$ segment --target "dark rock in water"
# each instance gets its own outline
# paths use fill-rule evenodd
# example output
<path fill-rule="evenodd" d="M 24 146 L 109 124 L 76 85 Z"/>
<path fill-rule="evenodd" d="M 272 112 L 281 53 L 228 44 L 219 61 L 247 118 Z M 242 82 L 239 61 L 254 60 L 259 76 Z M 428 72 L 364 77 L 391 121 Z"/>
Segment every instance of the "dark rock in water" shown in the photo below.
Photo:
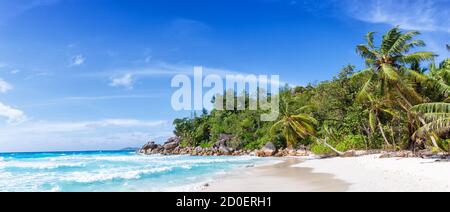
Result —
<path fill-rule="evenodd" d="M 174 137 L 170 138 L 164 143 L 163 148 L 166 150 L 172 150 L 179 146 L 180 142 L 180 139 L 177 137 Z"/>
<path fill-rule="evenodd" d="M 218 139 L 214 145 L 215 148 L 219 148 L 223 146 L 224 147 L 228 147 L 228 143 L 233 139 L 233 136 L 232 135 L 224 134 L 220 134 Z"/>
<path fill-rule="evenodd" d="M 274 156 L 276 154 L 277 150 L 275 146 L 272 142 L 268 142 L 259 152 L 259 155 L 257 156 L 262 156 L 267 157 Z"/>

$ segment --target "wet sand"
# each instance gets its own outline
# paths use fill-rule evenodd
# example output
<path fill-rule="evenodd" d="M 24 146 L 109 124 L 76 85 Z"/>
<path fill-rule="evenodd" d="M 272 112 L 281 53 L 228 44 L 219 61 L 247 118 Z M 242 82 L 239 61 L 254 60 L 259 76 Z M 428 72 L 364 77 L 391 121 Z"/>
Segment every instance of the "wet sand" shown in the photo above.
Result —
<path fill-rule="evenodd" d="M 279 163 L 272 165 L 266 165 L 258 167 L 244 168 L 236 170 L 232 173 L 222 177 L 213 182 L 202 190 L 206 192 L 321 192 L 325 191 L 330 192 L 337 192 L 346 191 L 350 185 L 344 181 L 336 179 L 332 174 L 313 173 L 313 168 L 308 168 L 292 167 L 302 162 L 300 159 L 292 158 L 285 158 Z"/>

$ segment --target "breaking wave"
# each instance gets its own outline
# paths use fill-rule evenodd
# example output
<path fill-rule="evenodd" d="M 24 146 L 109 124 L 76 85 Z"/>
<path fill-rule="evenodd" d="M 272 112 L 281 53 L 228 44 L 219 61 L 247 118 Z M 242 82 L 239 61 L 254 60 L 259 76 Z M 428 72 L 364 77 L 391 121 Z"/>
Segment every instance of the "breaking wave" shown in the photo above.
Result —
<path fill-rule="evenodd" d="M 145 156 L 127 152 L 100 152 L 72 153 L 68 152 L 63 154 L 55 153 L 18 153 L 0 156 L 0 191 L 119 191 L 190 191 L 197 188 L 212 179 L 215 175 L 237 167 L 243 167 L 251 164 L 253 165 L 262 159 L 247 156 L 239 157 L 207 157 L 175 156 L 163 156 L 159 155 Z"/>

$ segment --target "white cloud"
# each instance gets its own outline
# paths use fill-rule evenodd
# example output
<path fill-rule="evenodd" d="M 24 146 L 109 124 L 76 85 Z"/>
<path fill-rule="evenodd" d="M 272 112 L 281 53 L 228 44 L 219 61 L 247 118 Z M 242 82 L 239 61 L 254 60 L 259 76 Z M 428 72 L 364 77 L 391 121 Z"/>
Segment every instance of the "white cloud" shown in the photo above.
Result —
<path fill-rule="evenodd" d="M 85 60 L 85 57 L 84 56 L 80 54 L 81 55 L 77 55 L 72 58 L 71 62 L 71 66 L 79 66 L 83 64 L 84 64 Z"/>
<path fill-rule="evenodd" d="M 162 142 L 165 138 L 172 136 L 173 127 L 168 120 L 156 120 L 152 121 L 131 119 L 106 119 L 97 121 L 61 122 L 35 121 L 28 121 L 18 125 L 8 125 L 0 128 L 0 152 L 21 151 L 50 151 L 73 150 L 117 149 L 127 147 L 140 147 L 150 139 L 157 139 Z"/>
<path fill-rule="evenodd" d="M 97 121 L 75 122 L 53 122 L 39 121 L 23 123 L 20 127 L 16 127 L 13 129 L 8 130 L 17 133 L 30 133 L 34 134 L 51 133 L 57 133 L 80 132 L 85 132 L 91 130 L 95 131 L 104 128 L 115 128 L 113 127 L 128 128 L 141 127 L 145 128 L 161 126 L 168 126 L 170 122 L 161 120 L 159 121 L 146 121 L 131 119 L 108 119 L 104 120 Z M 16 115 L 20 115 L 18 112 Z"/>
<path fill-rule="evenodd" d="M 150 76 L 163 76 L 161 75 L 174 76 L 180 74 L 188 75 L 188 76 L 192 77 L 194 73 L 194 67 L 196 66 L 185 65 L 161 64 L 154 67 L 129 71 L 131 73 L 135 76 L 149 77 Z M 240 75 L 245 77 L 249 75 L 256 75 L 257 77 L 261 74 L 252 73 L 248 72 L 249 73 L 225 69 L 208 67 L 203 67 L 203 76 L 212 75 L 217 75 L 224 79 L 229 75 L 232 80 L 236 76 Z M 270 80 L 265 81 L 261 81 L 261 83 L 274 84 L 274 85 L 283 86 L 288 83 L 283 81 L 277 82 Z"/>
<path fill-rule="evenodd" d="M 0 117 L 3 117 L 7 118 L 7 122 L 10 124 L 17 124 L 22 122 L 26 120 L 26 117 L 23 111 L 19 110 L 3 104 L 3 103 L 0 102 Z"/>
<path fill-rule="evenodd" d="M 433 31 L 437 31 L 450 33 L 450 23 L 449 19 L 450 15 L 450 0 L 363 0 L 345 0 L 343 6 L 350 16 L 360 20 L 372 23 L 382 23 L 392 25 L 399 25 L 404 29 L 410 30 Z"/>
<path fill-rule="evenodd" d="M 112 126 L 119 127 L 152 127 L 166 125 L 170 123 L 167 121 L 144 121 L 132 119 L 107 119 L 102 121 L 90 122 L 84 123 L 85 126 L 92 128 L 92 127 L 96 128 L 103 127 L 114 127 Z"/>
<path fill-rule="evenodd" d="M 0 78 L 0 93 L 4 93 L 8 92 L 8 91 L 13 89 L 13 86 L 7 82 Z"/>
<path fill-rule="evenodd" d="M 21 71 L 18 69 L 14 69 L 9 72 L 12 74 L 17 74 Z"/>
<path fill-rule="evenodd" d="M 133 87 L 134 82 L 132 74 L 126 74 L 120 77 L 114 78 L 111 81 L 110 86 L 117 87 L 124 87 L 128 89 L 132 89 Z"/>
<path fill-rule="evenodd" d="M 84 100 L 89 101 L 106 100 L 125 99 L 145 99 L 161 97 L 160 95 L 110 95 L 108 96 L 77 96 L 67 97 L 63 99 L 65 100 L 84 101 Z"/>
<path fill-rule="evenodd" d="M 132 89 L 135 82 L 139 79 L 157 77 L 173 77 L 179 74 L 186 75 L 193 78 L 194 70 L 195 66 L 191 65 L 178 64 L 158 63 L 150 64 L 145 67 L 141 68 L 129 68 L 123 69 L 109 70 L 101 72 L 93 73 L 83 73 L 82 76 L 89 77 L 110 77 L 111 81 L 108 85 L 115 87 L 124 87 L 130 89 Z M 265 75 L 271 75 L 271 73 L 243 72 L 220 68 L 203 67 L 203 76 L 212 75 L 218 75 L 224 79 L 228 75 L 240 75 L 247 76 L 252 74 L 258 76 L 262 74 Z M 281 81 L 277 83 L 271 80 L 266 83 L 273 84 L 283 86 L 287 84 L 291 86 L 295 86 L 295 85 L 285 81 L 283 81 L 283 76 L 279 76 Z"/>

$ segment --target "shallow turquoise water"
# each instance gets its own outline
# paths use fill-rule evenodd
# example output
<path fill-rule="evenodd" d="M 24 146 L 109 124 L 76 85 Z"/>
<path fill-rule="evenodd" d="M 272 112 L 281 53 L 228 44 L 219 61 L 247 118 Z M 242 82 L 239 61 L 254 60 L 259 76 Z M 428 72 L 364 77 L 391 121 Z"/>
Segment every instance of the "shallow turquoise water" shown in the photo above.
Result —
<path fill-rule="evenodd" d="M 211 181 L 216 175 L 224 173 L 234 168 L 242 167 L 263 162 L 263 159 L 248 156 L 238 157 L 202 157 L 180 156 L 162 156 L 158 155 L 148 156 L 143 156 L 127 151 L 98 151 L 96 152 L 69 152 L 47 153 L 0 153 L 0 191 L 129 191 L 190 191 L 194 190 L 206 182 Z"/>

